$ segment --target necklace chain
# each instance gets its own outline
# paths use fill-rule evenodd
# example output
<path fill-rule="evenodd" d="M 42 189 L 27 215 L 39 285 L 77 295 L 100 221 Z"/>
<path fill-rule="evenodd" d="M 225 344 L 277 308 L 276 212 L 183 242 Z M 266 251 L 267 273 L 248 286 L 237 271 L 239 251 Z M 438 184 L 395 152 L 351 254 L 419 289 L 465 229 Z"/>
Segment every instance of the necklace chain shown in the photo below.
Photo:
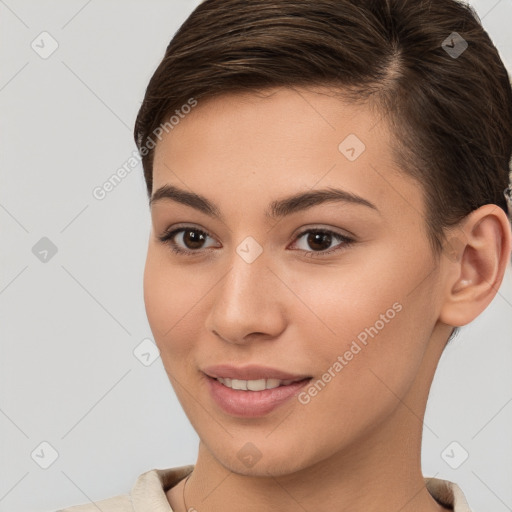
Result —
<path fill-rule="evenodd" d="M 188 508 L 186 504 L 185 497 L 185 491 L 186 485 L 190 476 L 191 473 L 186 477 L 185 482 L 183 488 L 183 502 L 185 510 L 185 512 L 188 512 Z"/>

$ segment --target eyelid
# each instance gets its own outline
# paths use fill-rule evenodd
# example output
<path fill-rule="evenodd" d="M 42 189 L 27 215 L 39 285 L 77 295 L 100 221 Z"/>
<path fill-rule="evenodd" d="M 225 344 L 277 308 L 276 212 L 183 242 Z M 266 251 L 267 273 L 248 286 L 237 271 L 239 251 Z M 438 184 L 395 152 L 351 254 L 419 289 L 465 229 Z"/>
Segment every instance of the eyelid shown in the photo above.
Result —
<path fill-rule="evenodd" d="M 354 239 L 354 242 L 358 237 L 350 231 L 346 229 L 337 228 L 320 224 L 315 225 L 309 225 L 303 226 L 294 232 L 292 236 L 294 239 L 302 235 L 307 232 L 312 231 L 321 231 L 330 233 L 337 236 Z"/>
<path fill-rule="evenodd" d="M 341 233 L 333 229 L 325 227 L 306 227 L 294 235 L 293 245 L 294 244 L 307 233 L 311 233 L 318 232 L 328 234 L 334 238 L 340 239 L 340 243 L 336 245 L 332 248 L 321 251 L 311 251 L 301 250 L 304 254 L 304 256 L 313 257 L 319 257 L 326 256 L 329 254 L 341 251 L 356 242 L 355 236 L 351 235 L 351 236 Z"/>

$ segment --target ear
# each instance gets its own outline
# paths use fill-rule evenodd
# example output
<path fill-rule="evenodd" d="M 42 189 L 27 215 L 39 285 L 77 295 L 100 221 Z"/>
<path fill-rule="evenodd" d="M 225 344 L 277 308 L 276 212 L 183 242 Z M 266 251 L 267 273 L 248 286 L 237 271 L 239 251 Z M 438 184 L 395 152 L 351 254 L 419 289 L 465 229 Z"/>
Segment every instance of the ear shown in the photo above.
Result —
<path fill-rule="evenodd" d="M 509 220 L 503 210 L 494 204 L 487 204 L 470 213 L 459 225 L 450 230 L 441 256 L 442 274 L 444 278 L 445 293 L 439 319 L 444 323 L 453 326 L 463 326 L 475 319 L 491 302 L 497 293 L 510 260 L 512 232 Z"/>

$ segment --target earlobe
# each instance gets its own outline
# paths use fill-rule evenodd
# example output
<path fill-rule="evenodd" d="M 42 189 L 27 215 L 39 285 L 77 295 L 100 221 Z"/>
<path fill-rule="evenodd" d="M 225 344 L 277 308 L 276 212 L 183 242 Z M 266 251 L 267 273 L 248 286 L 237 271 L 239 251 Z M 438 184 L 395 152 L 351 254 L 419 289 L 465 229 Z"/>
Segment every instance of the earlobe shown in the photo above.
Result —
<path fill-rule="evenodd" d="M 500 286 L 510 258 L 511 244 L 510 222 L 501 208 L 492 204 L 487 204 L 472 212 L 454 229 L 445 246 L 440 264 L 444 266 L 442 273 L 444 276 L 445 296 L 440 315 L 440 321 L 453 326 L 463 326 L 475 319 L 493 300 Z"/>

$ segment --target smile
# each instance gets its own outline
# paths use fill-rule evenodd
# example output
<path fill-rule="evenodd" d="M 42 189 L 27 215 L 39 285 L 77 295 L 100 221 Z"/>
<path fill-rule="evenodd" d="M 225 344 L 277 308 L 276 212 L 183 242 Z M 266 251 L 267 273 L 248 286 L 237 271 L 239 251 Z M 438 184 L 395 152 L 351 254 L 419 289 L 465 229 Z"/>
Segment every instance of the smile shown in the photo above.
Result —
<path fill-rule="evenodd" d="M 242 418 L 254 418 L 264 416 L 288 402 L 302 390 L 310 381 L 309 377 L 298 380 L 283 380 L 274 378 L 249 380 L 217 377 L 206 377 L 210 398 L 223 412 L 231 416 Z"/>
<path fill-rule="evenodd" d="M 225 378 L 217 378 L 216 380 L 225 386 L 234 390 L 255 391 L 262 391 L 266 389 L 273 389 L 282 386 L 286 386 L 298 381 L 290 380 L 281 380 L 272 378 L 268 379 L 248 380 Z"/>

